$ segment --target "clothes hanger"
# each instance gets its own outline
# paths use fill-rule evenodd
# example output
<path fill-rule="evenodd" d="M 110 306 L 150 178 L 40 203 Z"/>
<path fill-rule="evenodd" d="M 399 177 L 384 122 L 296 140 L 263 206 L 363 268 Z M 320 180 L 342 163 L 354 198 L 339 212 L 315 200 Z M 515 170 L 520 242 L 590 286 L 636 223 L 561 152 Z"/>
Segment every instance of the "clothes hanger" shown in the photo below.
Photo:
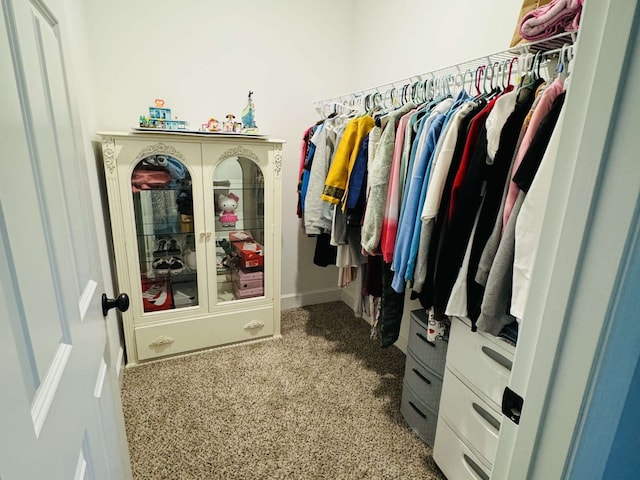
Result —
<path fill-rule="evenodd" d="M 574 60 L 575 50 L 575 45 L 568 45 L 566 52 L 567 56 L 567 75 L 570 75 L 572 71 L 575 59 Z"/>
<path fill-rule="evenodd" d="M 446 77 L 447 81 L 446 79 L 447 90 L 450 97 L 454 97 L 459 93 L 455 91 L 456 84 L 455 79 L 455 75 L 453 74 L 448 74 Z"/>
<path fill-rule="evenodd" d="M 485 101 L 489 93 L 486 89 L 486 75 L 487 65 L 481 65 L 476 68 L 475 75 L 475 80 L 476 96 L 473 98 L 477 101 Z M 479 89 L 482 85 L 482 90 Z"/>
<path fill-rule="evenodd" d="M 491 75 L 489 79 L 490 96 L 493 97 L 503 92 L 504 90 L 500 82 L 500 62 L 495 61 L 487 68 L 491 71 Z"/>
<path fill-rule="evenodd" d="M 484 67 L 485 66 L 480 66 L 476 68 L 476 69 L 474 77 L 474 80 L 476 92 L 477 97 L 483 93 L 480 90 L 480 81 Z"/>
<path fill-rule="evenodd" d="M 473 72 L 469 69 L 467 69 L 462 76 L 462 87 L 465 92 L 470 96 L 472 95 L 471 93 L 473 85 L 474 77 L 474 76 Z M 466 82 L 467 74 L 469 77 L 469 87 L 467 88 L 466 86 Z"/>
<path fill-rule="evenodd" d="M 518 57 L 513 57 L 509 62 L 509 66 L 507 82 L 508 85 L 512 85 L 511 80 L 513 65 L 514 63 L 518 64 L 519 60 L 518 61 Z M 519 69 L 519 64 L 517 67 L 517 72 Z M 518 84 L 520 79 L 518 79 L 517 82 Z"/>
<path fill-rule="evenodd" d="M 425 103 L 425 93 L 421 79 L 420 79 L 412 84 L 411 89 L 410 99 L 413 103 L 417 105 L 421 105 Z"/>

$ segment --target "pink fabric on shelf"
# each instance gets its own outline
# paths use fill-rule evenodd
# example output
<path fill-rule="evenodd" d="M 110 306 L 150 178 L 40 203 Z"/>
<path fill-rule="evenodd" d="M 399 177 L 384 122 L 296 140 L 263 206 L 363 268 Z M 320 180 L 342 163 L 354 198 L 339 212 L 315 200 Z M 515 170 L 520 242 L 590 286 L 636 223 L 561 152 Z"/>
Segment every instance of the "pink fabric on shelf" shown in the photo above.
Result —
<path fill-rule="evenodd" d="M 138 192 L 142 190 L 164 188 L 171 182 L 171 176 L 164 167 L 157 167 L 148 165 L 144 165 L 135 169 L 132 174 L 132 192 Z"/>
<path fill-rule="evenodd" d="M 520 33 L 523 38 L 530 41 L 541 40 L 566 31 L 575 31 L 578 29 L 582 6 L 585 0 L 553 0 L 552 2 L 532 11 L 523 17 L 520 24 Z"/>

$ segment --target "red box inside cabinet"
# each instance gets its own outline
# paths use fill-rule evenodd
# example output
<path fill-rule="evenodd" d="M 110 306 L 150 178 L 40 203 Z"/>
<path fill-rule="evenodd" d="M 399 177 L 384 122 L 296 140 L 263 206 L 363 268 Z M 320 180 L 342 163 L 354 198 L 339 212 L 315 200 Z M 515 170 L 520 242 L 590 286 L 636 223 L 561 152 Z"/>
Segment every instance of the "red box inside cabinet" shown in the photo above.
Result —
<path fill-rule="evenodd" d="M 145 312 L 149 312 L 165 310 L 172 308 L 173 300 L 173 295 L 167 278 L 154 279 L 150 279 L 143 275 L 141 276 L 143 308 Z"/>
<path fill-rule="evenodd" d="M 262 246 L 256 242 L 233 242 L 232 244 L 234 249 L 238 254 L 240 258 L 240 268 L 246 269 L 258 267 L 262 267 L 264 260 Z"/>

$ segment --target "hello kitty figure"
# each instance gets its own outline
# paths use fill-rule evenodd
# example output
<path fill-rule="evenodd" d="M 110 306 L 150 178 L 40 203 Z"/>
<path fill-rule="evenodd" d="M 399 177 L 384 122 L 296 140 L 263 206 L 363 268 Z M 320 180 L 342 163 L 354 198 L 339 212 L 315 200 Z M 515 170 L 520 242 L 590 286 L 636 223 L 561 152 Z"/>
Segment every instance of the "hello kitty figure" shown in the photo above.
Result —
<path fill-rule="evenodd" d="M 222 227 L 235 227 L 238 218 L 235 212 L 238 206 L 239 197 L 232 193 L 227 194 L 229 195 L 219 195 L 218 200 L 219 206 L 222 211 L 219 217 L 220 222 Z"/>

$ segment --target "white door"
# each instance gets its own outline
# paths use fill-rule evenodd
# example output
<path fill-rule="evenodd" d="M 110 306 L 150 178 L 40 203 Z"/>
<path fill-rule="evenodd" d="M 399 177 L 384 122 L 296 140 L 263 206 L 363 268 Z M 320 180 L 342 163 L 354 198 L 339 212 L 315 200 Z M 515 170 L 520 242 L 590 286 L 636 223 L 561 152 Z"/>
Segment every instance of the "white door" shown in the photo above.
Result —
<path fill-rule="evenodd" d="M 8 480 L 130 479 L 131 473 L 126 452 L 122 411 L 114 375 L 105 360 L 106 332 L 101 307 L 102 281 L 88 192 L 84 191 L 88 181 L 74 126 L 60 38 L 59 6 L 37 0 L 1 0 L 0 53 L 0 189 L 0 412 L 0 479 Z"/>

